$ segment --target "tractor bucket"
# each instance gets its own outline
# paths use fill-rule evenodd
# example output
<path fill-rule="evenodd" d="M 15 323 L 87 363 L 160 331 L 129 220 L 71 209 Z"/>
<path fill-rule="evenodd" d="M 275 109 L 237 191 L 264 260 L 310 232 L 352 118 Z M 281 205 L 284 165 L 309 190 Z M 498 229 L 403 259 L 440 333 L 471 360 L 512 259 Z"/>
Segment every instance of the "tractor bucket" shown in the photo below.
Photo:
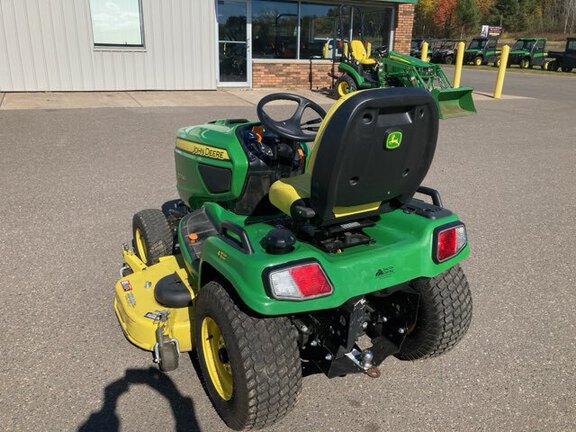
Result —
<path fill-rule="evenodd" d="M 439 115 L 441 119 L 453 118 L 471 115 L 477 112 L 473 101 L 472 94 L 473 88 L 469 87 L 461 87 L 457 88 L 433 89 L 431 93 L 437 104 L 439 111 Z"/>

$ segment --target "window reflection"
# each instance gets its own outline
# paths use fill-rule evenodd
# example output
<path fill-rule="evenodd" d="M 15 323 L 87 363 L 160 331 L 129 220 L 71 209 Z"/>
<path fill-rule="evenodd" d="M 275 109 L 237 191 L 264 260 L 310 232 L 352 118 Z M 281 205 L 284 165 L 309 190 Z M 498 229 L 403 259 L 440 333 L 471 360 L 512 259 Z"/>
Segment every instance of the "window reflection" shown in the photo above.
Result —
<path fill-rule="evenodd" d="M 252 28 L 253 50 L 253 57 L 258 58 L 280 58 L 295 59 L 297 55 L 297 29 L 298 6 L 296 2 L 292 3 L 272 1 L 254 1 L 252 4 Z"/>
<path fill-rule="evenodd" d="M 367 40 L 375 47 L 384 45 L 390 48 L 393 25 L 393 7 L 353 6 L 348 5 L 305 2 L 300 3 L 300 45 L 298 50 L 298 2 L 285 2 L 261 0 L 254 0 L 252 4 L 252 30 L 253 50 L 252 54 L 254 58 L 278 58 L 293 59 L 297 58 L 304 59 L 337 58 L 341 55 L 343 43 L 348 41 L 351 37 Z"/>

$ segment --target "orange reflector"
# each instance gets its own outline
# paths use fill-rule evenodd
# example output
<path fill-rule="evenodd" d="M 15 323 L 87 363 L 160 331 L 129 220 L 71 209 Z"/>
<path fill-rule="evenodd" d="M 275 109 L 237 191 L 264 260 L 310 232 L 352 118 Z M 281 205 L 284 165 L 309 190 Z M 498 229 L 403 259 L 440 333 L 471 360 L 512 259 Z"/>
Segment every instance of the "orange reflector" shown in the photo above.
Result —
<path fill-rule="evenodd" d="M 188 239 L 193 243 L 197 241 L 198 239 L 198 235 L 195 233 L 189 233 L 188 235 Z"/>

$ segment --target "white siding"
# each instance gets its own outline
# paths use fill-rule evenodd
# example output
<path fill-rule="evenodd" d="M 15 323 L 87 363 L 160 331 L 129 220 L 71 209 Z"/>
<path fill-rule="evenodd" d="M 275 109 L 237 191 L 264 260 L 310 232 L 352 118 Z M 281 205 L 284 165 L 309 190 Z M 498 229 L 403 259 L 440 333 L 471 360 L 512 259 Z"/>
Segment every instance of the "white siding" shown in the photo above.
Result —
<path fill-rule="evenodd" d="M 0 0 L 0 92 L 13 91 L 169 90 L 216 89 L 215 2 L 210 0 L 142 0 L 142 6 L 145 48 L 127 49 L 106 49 L 93 47 L 89 0 Z"/>

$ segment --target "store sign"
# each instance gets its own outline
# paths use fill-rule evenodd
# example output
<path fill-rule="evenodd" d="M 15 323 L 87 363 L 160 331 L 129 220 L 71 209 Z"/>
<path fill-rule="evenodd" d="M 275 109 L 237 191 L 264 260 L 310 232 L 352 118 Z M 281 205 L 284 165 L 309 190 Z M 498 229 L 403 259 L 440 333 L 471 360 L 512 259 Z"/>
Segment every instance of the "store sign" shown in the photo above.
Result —
<path fill-rule="evenodd" d="M 494 36 L 500 36 L 502 33 L 502 27 L 500 26 L 496 26 L 482 25 L 481 30 L 481 35 L 485 37 Z"/>

